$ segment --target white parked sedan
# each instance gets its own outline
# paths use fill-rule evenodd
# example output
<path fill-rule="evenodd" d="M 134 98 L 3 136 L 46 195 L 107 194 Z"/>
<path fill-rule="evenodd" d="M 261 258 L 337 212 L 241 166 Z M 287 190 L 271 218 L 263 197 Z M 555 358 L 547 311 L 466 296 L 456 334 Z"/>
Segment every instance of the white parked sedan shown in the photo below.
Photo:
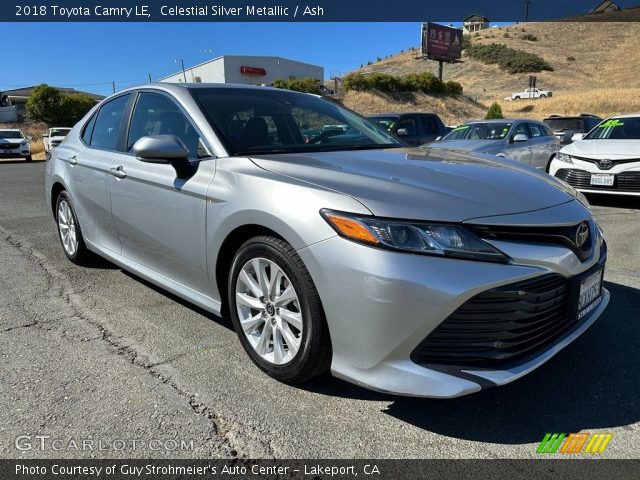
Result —
<path fill-rule="evenodd" d="M 20 129 L 0 129 L 0 158 L 24 158 L 27 162 L 32 160 L 30 145 L 30 137 L 26 137 Z"/>
<path fill-rule="evenodd" d="M 602 122 L 581 139 L 579 134 L 573 137 L 579 140 L 562 148 L 551 164 L 549 173 L 584 192 L 640 196 L 640 114 L 632 114 L 612 117 Z"/>

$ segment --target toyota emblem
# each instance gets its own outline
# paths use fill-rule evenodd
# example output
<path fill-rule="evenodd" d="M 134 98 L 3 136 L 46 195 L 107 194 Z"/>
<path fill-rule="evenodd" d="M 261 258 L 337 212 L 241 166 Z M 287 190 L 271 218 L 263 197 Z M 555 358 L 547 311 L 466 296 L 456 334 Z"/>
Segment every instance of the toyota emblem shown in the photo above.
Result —
<path fill-rule="evenodd" d="M 613 164 L 612 160 L 608 159 L 601 159 L 603 160 L 599 160 L 598 164 L 601 169 L 609 169 L 611 168 Z"/>
<path fill-rule="evenodd" d="M 579 226 L 576 232 L 576 239 L 575 237 L 576 244 L 579 248 L 583 246 L 587 240 L 589 235 L 589 228 L 588 223 L 584 222 L 579 225 Z"/>

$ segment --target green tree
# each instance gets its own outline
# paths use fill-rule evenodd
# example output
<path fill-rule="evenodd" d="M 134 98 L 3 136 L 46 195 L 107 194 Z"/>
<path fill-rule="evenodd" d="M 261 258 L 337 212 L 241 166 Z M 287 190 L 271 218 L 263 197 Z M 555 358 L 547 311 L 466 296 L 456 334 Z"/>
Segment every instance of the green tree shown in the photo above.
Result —
<path fill-rule="evenodd" d="M 34 88 L 34 91 L 27 101 L 27 115 L 32 120 L 44 122 L 51 126 L 66 126 L 71 127 L 76 123 L 95 105 L 95 101 L 89 96 L 83 93 L 65 93 L 53 87 L 43 84 Z"/>
<path fill-rule="evenodd" d="M 45 122 L 50 125 L 56 124 L 61 114 L 62 93 L 57 89 L 46 84 L 42 84 L 34 88 L 32 95 L 28 99 L 26 104 L 28 117 L 32 120 Z"/>
<path fill-rule="evenodd" d="M 97 103 L 89 96 L 83 93 L 71 93 L 62 96 L 59 124 L 65 126 L 72 126 L 82 119 L 87 112 Z"/>
<path fill-rule="evenodd" d="M 500 119 L 504 118 L 503 115 L 500 105 L 496 102 L 494 102 L 490 107 L 487 112 L 485 119 L 489 120 L 492 119 Z"/>

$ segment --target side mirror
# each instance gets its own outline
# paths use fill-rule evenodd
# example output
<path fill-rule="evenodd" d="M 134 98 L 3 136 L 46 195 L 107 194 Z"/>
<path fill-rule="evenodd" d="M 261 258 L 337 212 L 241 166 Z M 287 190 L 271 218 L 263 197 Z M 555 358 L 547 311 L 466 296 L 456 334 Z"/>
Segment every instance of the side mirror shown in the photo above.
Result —
<path fill-rule="evenodd" d="M 132 149 L 135 156 L 141 161 L 149 163 L 156 163 L 167 164 L 182 160 L 188 159 L 189 152 L 181 140 L 176 135 L 154 135 L 152 136 L 146 136 L 141 138 L 134 144 Z"/>
<path fill-rule="evenodd" d="M 405 128 L 401 128 L 397 130 L 396 134 L 399 136 L 407 136 L 409 133 L 407 129 Z"/>
<path fill-rule="evenodd" d="M 195 172 L 197 168 L 188 161 L 189 151 L 181 140 L 176 135 L 155 135 L 142 137 L 133 145 L 132 149 L 134 154 L 140 161 L 148 163 L 169 164 L 175 169 L 178 178 L 187 178 L 192 176 Z"/>
<path fill-rule="evenodd" d="M 527 135 L 523 134 L 516 134 L 513 138 L 512 142 L 513 141 L 515 143 L 522 142 L 526 142 L 528 139 Z"/>
<path fill-rule="evenodd" d="M 574 133 L 572 137 L 571 136 L 571 141 L 574 142 L 578 141 L 583 139 L 585 135 L 584 133 Z"/>

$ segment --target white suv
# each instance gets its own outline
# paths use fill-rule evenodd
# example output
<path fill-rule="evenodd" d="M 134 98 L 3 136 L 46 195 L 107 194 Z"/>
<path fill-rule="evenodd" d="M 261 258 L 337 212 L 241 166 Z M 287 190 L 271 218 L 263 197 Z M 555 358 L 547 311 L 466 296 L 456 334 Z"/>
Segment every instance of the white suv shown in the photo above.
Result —
<path fill-rule="evenodd" d="M 25 137 L 21 130 L 17 129 L 0 129 L 0 158 L 23 158 L 27 161 L 32 161 L 30 145 L 30 137 Z"/>
<path fill-rule="evenodd" d="M 585 192 L 640 196 L 640 113 L 611 117 L 602 122 L 586 135 L 578 133 L 573 136 L 574 143 L 566 146 L 561 149 L 550 165 L 550 173 L 581 191 Z"/>

